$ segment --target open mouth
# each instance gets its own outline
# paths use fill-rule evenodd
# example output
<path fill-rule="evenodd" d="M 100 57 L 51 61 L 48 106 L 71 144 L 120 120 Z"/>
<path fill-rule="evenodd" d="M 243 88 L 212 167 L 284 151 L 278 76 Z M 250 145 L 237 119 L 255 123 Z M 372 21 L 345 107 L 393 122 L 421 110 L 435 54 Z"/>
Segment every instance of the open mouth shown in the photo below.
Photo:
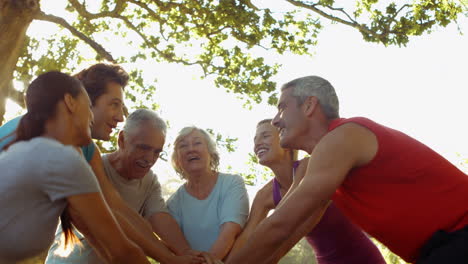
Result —
<path fill-rule="evenodd" d="M 256 152 L 257 157 L 260 157 L 261 156 L 269 150 L 266 148 L 259 148 Z"/>
<path fill-rule="evenodd" d="M 151 165 L 150 163 L 145 161 L 139 160 L 137 162 L 136 160 L 136 165 L 141 168 L 144 169 L 146 169 L 150 167 Z"/>
<path fill-rule="evenodd" d="M 192 157 L 189 157 L 188 160 L 189 162 L 196 161 L 200 160 L 200 158 L 196 156 Z"/>

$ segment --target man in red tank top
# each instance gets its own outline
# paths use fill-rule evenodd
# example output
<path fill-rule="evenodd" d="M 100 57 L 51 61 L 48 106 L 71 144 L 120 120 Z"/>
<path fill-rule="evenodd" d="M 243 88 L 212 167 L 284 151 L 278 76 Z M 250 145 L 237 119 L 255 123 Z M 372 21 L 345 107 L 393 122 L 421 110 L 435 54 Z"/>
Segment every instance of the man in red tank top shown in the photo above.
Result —
<path fill-rule="evenodd" d="M 369 234 L 385 244 L 388 248 L 408 262 L 422 264 L 445 263 L 457 264 L 468 263 L 468 176 L 430 148 L 403 133 L 361 117 L 347 119 L 339 118 L 338 99 L 334 89 L 328 81 L 316 76 L 308 76 L 291 81 L 283 86 L 278 106 L 278 113 L 271 122 L 280 129 L 280 142 L 282 147 L 307 151 L 311 155 L 306 173 L 302 181 L 291 187 L 292 191 L 286 195 L 273 214 L 258 227 L 242 251 L 238 252 L 228 263 L 267 263 L 293 244 L 316 224 L 331 200 L 356 224 Z"/>

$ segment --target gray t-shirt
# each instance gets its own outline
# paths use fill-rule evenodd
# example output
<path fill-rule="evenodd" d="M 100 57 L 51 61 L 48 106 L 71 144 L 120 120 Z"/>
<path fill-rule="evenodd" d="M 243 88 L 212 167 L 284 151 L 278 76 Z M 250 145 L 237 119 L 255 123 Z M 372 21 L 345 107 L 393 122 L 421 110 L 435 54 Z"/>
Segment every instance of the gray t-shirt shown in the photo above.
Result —
<path fill-rule="evenodd" d="M 106 174 L 119 193 L 131 208 L 147 219 L 155 213 L 162 212 L 169 213 L 161 193 L 161 186 L 155 174 L 150 170 L 143 178 L 128 180 L 122 177 L 112 166 L 109 161 L 107 155 L 103 155 L 102 159 Z"/>
<path fill-rule="evenodd" d="M 28 141 L 24 141 L 13 144 L 8 150 L 0 153 L 0 166 L 1 170 L 0 191 L 0 263 L 12 263 L 32 257 L 46 250 L 53 241 L 55 231 L 58 225 L 59 217 L 67 204 L 66 197 L 86 193 L 100 192 L 100 188 L 90 167 L 81 155 L 72 146 L 65 146 L 55 140 L 43 137 L 38 137 Z"/>
<path fill-rule="evenodd" d="M 103 155 L 102 158 L 105 171 L 107 176 L 113 185 L 127 204 L 141 215 L 147 219 L 156 213 L 161 212 L 169 213 L 161 193 L 161 186 L 156 176 L 151 170 L 141 179 L 127 180 L 120 175 L 118 173 L 110 163 L 107 155 Z M 63 264 L 67 263 L 71 264 L 84 263 L 100 263 L 99 259 L 85 239 L 81 239 L 81 245 L 74 245 L 72 251 L 67 255 L 58 254 L 60 249 L 60 242 L 61 230 L 58 230 L 54 243 L 50 249 L 46 261 L 47 264 Z M 81 234 L 76 234 L 81 238 L 83 238 Z"/>

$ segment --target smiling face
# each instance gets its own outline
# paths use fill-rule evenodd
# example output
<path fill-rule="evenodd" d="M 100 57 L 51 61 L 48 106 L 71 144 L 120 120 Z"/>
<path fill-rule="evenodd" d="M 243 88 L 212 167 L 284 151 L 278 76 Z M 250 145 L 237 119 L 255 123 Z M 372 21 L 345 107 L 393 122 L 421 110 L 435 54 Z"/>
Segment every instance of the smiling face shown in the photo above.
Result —
<path fill-rule="evenodd" d="M 97 98 L 94 105 L 92 109 L 94 116 L 94 124 L 92 128 L 92 137 L 95 139 L 105 140 L 109 140 L 112 130 L 116 127 L 118 123 L 123 121 L 123 109 L 124 105 L 123 100 L 123 91 L 122 86 L 114 82 L 107 83 L 106 92 Z"/>
<path fill-rule="evenodd" d="M 175 147 L 176 151 L 178 165 L 183 172 L 184 172 L 184 176 L 190 176 L 190 174 L 200 172 L 209 172 L 211 169 L 211 156 L 208 149 L 208 145 L 204 136 L 201 132 L 195 129 L 177 142 Z"/>
<path fill-rule="evenodd" d="M 139 179 L 144 177 L 155 163 L 159 157 L 161 152 L 162 152 L 165 141 L 165 136 L 161 130 L 149 122 L 143 122 L 136 127 L 125 134 L 122 131 L 119 135 L 119 151 L 122 162 L 122 165 L 124 169 L 125 178 L 130 179 Z"/>
<path fill-rule="evenodd" d="M 279 129 L 280 144 L 282 148 L 299 149 L 301 148 L 297 146 L 296 140 L 303 132 L 305 123 L 307 119 L 305 113 L 303 109 L 304 104 L 298 105 L 296 98 L 292 94 L 293 88 L 287 88 L 282 91 L 281 94 L 278 105 L 278 112 L 272 122 L 273 125 Z"/>
<path fill-rule="evenodd" d="M 256 134 L 254 138 L 254 151 L 257 157 L 260 164 L 266 166 L 270 166 L 276 162 L 283 159 L 287 158 L 290 153 L 281 147 L 279 141 L 279 136 L 278 129 L 269 123 L 265 122 L 258 125 L 256 130 Z"/>

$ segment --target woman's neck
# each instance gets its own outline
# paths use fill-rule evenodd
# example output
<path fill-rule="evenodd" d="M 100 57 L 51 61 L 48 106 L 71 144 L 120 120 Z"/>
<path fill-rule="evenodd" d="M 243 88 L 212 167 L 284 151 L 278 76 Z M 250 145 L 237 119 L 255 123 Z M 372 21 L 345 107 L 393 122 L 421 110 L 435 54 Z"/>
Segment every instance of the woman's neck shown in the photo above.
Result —
<path fill-rule="evenodd" d="M 187 182 L 185 183 L 185 187 L 188 193 L 200 200 L 206 199 L 210 194 L 216 184 L 218 177 L 218 173 L 210 170 L 211 171 L 206 171 L 202 173 L 195 173 L 187 176 Z"/>
<path fill-rule="evenodd" d="M 273 172 L 275 176 L 275 178 L 279 183 L 281 187 L 284 191 L 287 191 L 290 187 L 292 183 L 293 179 L 293 165 L 294 161 L 287 159 L 289 160 L 281 160 L 281 161 L 271 165 L 269 167 Z"/>
<path fill-rule="evenodd" d="M 42 136 L 54 139 L 60 142 L 64 145 L 76 145 L 76 143 L 73 139 L 73 138 L 69 132 L 70 128 L 67 123 L 62 120 L 57 120 L 57 118 L 53 118 L 55 119 L 50 119 L 45 122 L 44 128 L 44 132 Z"/>

